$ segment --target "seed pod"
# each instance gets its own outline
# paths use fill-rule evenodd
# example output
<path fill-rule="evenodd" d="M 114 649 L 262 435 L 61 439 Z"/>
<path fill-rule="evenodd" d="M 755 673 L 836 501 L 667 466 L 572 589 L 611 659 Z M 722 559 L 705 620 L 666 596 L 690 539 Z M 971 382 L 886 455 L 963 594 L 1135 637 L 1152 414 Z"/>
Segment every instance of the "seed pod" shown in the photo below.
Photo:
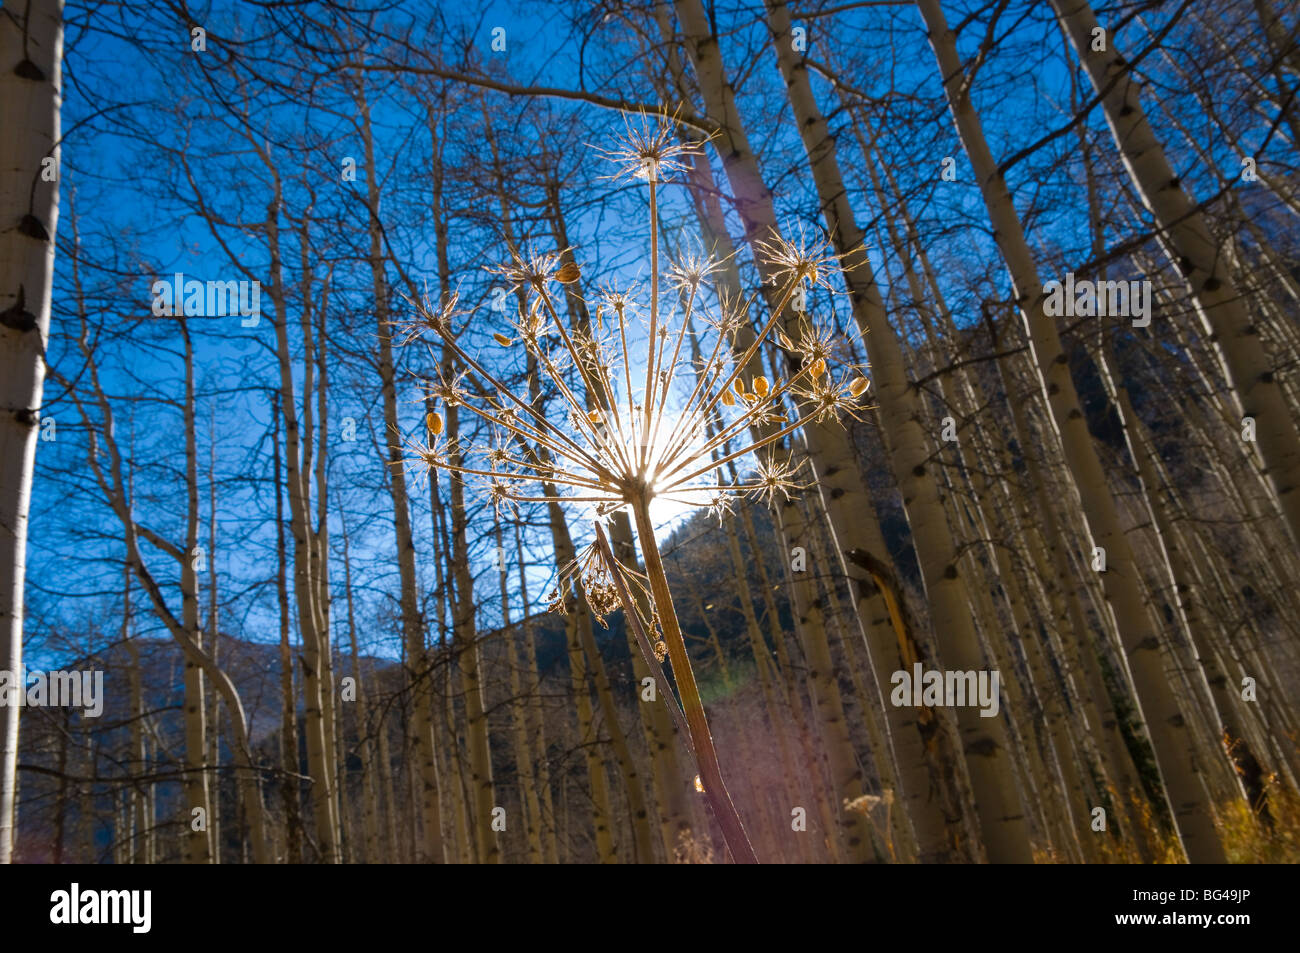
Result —
<path fill-rule="evenodd" d="M 428 429 L 431 434 L 436 436 L 442 434 L 444 427 L 443 420 L 439 414 L 431 412 L 427 414 L 426 421 Z"/>
<path fill-rule="evenodd" d="M 826 372 L 826 363 L 824 359 L 819 358 L 813 363 L 811 370 L 811 374 L 813 378 L 819 377 Z"/>
<path fill-rule="evenodd" d="M 789 351 L 793 351 L 796 349 L 793 343 L 784 332 L 778 331 L 777 334 L 777 340 L 780 346 Z"/>
<path fill-rule="evenodd" d="M 740 396 L 747 402 L 751 404 L 756 403 L 760 399 L 759 395 L 752 393 L 744 393 Z"/>
<path fill-rule="evenodd" d="M 769 391 L 769 382 L 765 376 L 759 375 L 754 378 L 753 383 L 753 389 L 755 394 L 760 398 L 766 397 Z"/>
<path fill-rule="evenodd" d="M 580 277 L 581 272 L 579 266 L 574 262 L 566 262 L 554 275 L 555 280 L 567 284 L 576 282 Z"/>
<path fill-rule="evenodd" d="M 600 413 L 594 410 L 587 413 L 587 417 L 590 422 L 594 424 L 600 422 Z"/>
<path fill-rule="evenodd" d="M 860 377 L 853 380 L 849 386 L 849 393 L 854 397 L 860 397 L 869 387 L 870 383 L 868 379 Z"/>
<path fill-rule="evenodd" d="M 736 395 L 744 395 L 744 386 L 741 378 L 737 377 L 734 381 L 733 385 Z"/>
<path fill-rule="evenodd" d="M 721 394 L 721 402 L 726 406 L 730 407 L 735 405 L 735 398 L 730 390 L 724 390 Z"/>
<path fill-rule="evenodd" d="M 509 347 L 513 345 L 514 341 L 513 339 L 498 332 L 494 332 L 493 337 L 500 346 L 505 347 Z"/>

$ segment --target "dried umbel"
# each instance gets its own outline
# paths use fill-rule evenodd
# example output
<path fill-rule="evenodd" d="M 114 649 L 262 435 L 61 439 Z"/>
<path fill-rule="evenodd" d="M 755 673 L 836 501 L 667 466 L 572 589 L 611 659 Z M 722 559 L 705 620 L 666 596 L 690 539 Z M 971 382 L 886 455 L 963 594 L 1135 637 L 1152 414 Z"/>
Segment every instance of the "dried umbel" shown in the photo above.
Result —
<path fill-rule="evenodd" d="M 653 184 L 663 182 L 687 169 L 680 159 L 701 154 L 701 142 L 683 142 L 678 139 L 674 123 L 643 116 L 626 115 L 625 129 L 613 150 L 595 150 L 617 168 L 609 178 L 615 181 L 626 179 L 644 179 Z"/>
<path fill-rule="evenodd" d="M 431 419 L 428 445 L 414 448 L 430 464 L 467 476 L 485 478 L 497 501 L 587 503 L 603 516 L 638 500 L 665 499 L 723 514 L 735 496 L 747 495 L 773 504 L 797 487 L 794 466 L 774 453 L 789 435 L 811 421 L 822 423 L 857 413 L 869 384 L 856 368 L 831 370 L 832 330 L 784 314 L 796 286 L 819 278 L 825 249 L 803 248 L 775 237 L 763 246 L 780 254 L 788 280 L 780 302 L 745 349 L 736 354 L 734 332 L 744 324 L 743 311 L 712 312 L 704 297 L 714 264 L 697 260 L 677 264 L 668 273 L 678 286 L 681 308 L 666 317 L 659 307 L 659 282 L 652 281 L 649 306 L 642 309 L 632 291 L 608 291 L 596 309 L 598 326 L 572 328 L 559 313 L 551 286 L 560 280 L 548 255 L 518 255 L 500 270 L 523 295 L 512 333 L 492 332 L 496 344 L 539 372 L 544 392 L 561 405 L 558 409 L 513 392 L 454 336 L 445 334 L 442 341 L 464 369 L 456 379 L 439 381 L 429 389 L 434 399 L 457 404 L 489 424 L 490 444 L 462 448 L 464 459 L 453 459 Z M 745 373 L 780 323 L 798 328 L 798 344 L 782 330 L 779 345 L 796 356 L 786 377 Z M 724 476 L 733 460 L 750 466 L 738 480 Z M 426 322 L 426 327 L 448 327 L 450 319 Z"/>
<path fill-rule="evenodd" d="M 590 506 L 599 520 L 622 508 L 630 514 L 645 561 L 645 574 L 616 562 L 609 547 L 588 547 L 564 569 L 550 599 L 552 610 L 566 612 L 580 593 L 600 622 L 619 606 L 629 613 L 651 670 L 670 662 L 701 781 L 736 860 L 756 860 L 723 782 L 650 519 L 651 501 L 668 500 L 723 517 L 741 495 L 776 504 L 797 488 L 795 462 L 783 445 L 799 428 L 856 414 L 869 385 L 859 368 L 836 362 L 835 331 L 808 318 L 806 292 L 817 285 L 827 288 L 836 258 L 824 241 L 788 240 L 775 234 L 755 246 L 761 268 L 778 285 L 770 311 L 754 329 L 753 300 L 731 300 L 714 285 L 721 264 L 703 255 L 684 255 L 661 272 L 656 191 L 664 176 L 683 170 L 682 159 L 700 152 L 696 144 L 679 142 L 670 123 L 630 125 L 620 148 L 606 154 L 621 167 L 613 178 L 645 178 L 649 188 L 650 248 L 649 289 L 607 288 L 588 302 L 579 283 L 583 272 L 568 252 L 521 251 L 494 271 L 505 278 L 518 305 L 508 327 L 491 328 L 490 367 L 454 330 L 468 318 L 451 295 L 438 310 L 420 299 L 411 334 L 433 329 L 443 342 L 443 373 L 429 389 L 430 397 L 481 419 L 488 441 L 469 447 L 447 437 L 431 411 L 428 440 L 411 446 L 416 463 L 480 482 L 494 506 L 534 503 Z M 763 367 L 763 348 L 770 340 L 784 352 L 781 370 L 771 376 Z M 573 324 L 561 316 L 559 303 L 567 295 L 582 301 Z M 518 376 L 527 382 L 522 394 L 502 382 Z"/>

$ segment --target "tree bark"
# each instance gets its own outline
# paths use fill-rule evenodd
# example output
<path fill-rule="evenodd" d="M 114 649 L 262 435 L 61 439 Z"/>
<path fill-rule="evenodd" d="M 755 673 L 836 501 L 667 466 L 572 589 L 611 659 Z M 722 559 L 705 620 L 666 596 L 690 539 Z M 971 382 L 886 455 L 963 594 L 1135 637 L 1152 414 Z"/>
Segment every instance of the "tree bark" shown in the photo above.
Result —
<path fill-rule="evenodd" d="M 1162 146 L 1149 123 L 1127 61 L 1115 47 L 1113 36 L 1107 38 L 1105 51 L 1093 51 L 1093 32 L 1098 25 L 1088 0 L 1050 0 L 1101 100 L 1110 131 L 1133 185 L 1156 220 L 1167 255 L 1181 270 L 1208 339 L 1213 342 L 1242 416 L 1255 419 L 1258 446 L 1269 481 L 1290 531 L 1292 544 L 1300 546 L 1300 433 L 1276 378 L 1274 368 L 1261 343 L 1258 329 L 1223 260 L 1223 253 L 1203 217 L 1173 171 Z"/>
<path fill-rule="evenodd" d="M 1075 484 L 1079 492 L 1090 538 L 1084 549 L 1100 546 L 1105 550 L 1107 571 L 1100 573 L 1109 608 L 1113 613 L 1136 692 L 1136 700 L 1149 732 L 1184 848 L 1191 862 L 1223 863 L 1225 856 L 1215 828 L 1212 809 L 1199 776 L 1195 746 L 1163 670 L 1159 641 L 1143 604 L 1136 566 L 1075 391 L 1054 320 L 1045 314 L 1043 286 L 1007 186 L 994 161 L 964 81 L 965 72 L 952 34 L 937 0 L 918 0 L 943 80 L 946 95 L 960 137 L 970 159 L 994 229 L 996 240 L 1008 267 L 1043 390 Z"/>
<path fill-rule="evenodd" d="M 6 130 L 0 138 L 0 670 L 16 673 L 23 671 L 24 582 L 31 487 L 42 401 L 58 213 L 58 186 L 63 28 L 63 0 L 31 0 L 21 9 L 8 7 L 0 18 L 0 129 Z M 11 863 L 16 836 L 19 706 L 0 705 L 0 864 Z M 52 160 L 53 179 L 41 174 Z"/>

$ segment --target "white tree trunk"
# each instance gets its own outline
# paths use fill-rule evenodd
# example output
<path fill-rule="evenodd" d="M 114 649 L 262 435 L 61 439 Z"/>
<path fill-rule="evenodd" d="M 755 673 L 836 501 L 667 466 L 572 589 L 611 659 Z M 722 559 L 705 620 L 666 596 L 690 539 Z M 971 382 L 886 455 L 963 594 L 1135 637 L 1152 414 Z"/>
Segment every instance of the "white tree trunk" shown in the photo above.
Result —
<path fill-rule="evenodd" d="M 1224 863 L 1225 857 L 1201 774 L 1195 743 L 1164 672 L 1157 631 L 1153 627 L 1140 590 L 1137 566 L 1079 403 L 1054 319 L 1043 313 L 1043 285 L 1004 177 L 998 170 L 963 79 L 965 71 L 938 0 L 917 0 L 937 59 L 954 122 L 971 163 L 1020 307 L 1040 385 L 1080 499 L 1088 536 L 1081 549 L 1088 552 L 1093 545 L 1103 547 L 1109 568 L 1101 574 L 1105 597 L 1103 609 L 1113 613 L 1140 712 L 1149 733 L 1182 844 L 1190 862 Z"/>
<path fill-rule="evenodd" d="M 0 20 L 0 199 L 0 670 L 19 672 L 22 666 L 23 600 L 28 512 L 43 388 L 45 345 L 48 335 L 57 217 L 61 87 L 62 0 L 31 0 L 21 9 L 6 9 Z M 10 863 L 14 844 L 19 707 L 0 706 L 0 863 Z"/>
<path fill-rule="evenodd" d="M 1272 488 L 1278 500 L 1294 542 L 1300 543 L 1300 436 L 1248 306 L 1234 284 L 1220 248 L 1200 211 L 1181 185 L 1147 119 L 1129 66 L 1108 36 L 1105 50 L 1095 52 L 1093 36 L 1098 25 L 1088 0 L 1050 0 L 1099 96 L 1114 140 L 1133 185 L 1156 220 L 1167 255 L 1181 270 L 1208 338 L 1214 345 L 1243 416 L 1256 420 L 1257 444 Z"/>
<path fill-rule="evenodd" d="M 831 238 L 844 263 L 844 275 L 856 320 L 868 352 L 890 465 L 902 497 L 920 567 L 943 667 L 954 670 L 977 671 L 985 668 L 972 616 L 966 583 L 959 570 L 956 544 L 946 518 L 940 488 L 926 436 L 918 393 L 907 377 L 900 341 L 889 322 L 846 191 L 833 140 L 813 96 L 806 66 L 793 47 L 789 14 L 784 2 L 767 0 L 768 26 Z M 1032 859 L 1028 830 L 1009 755 L 1008 741 L 1002 719 L 986 719 L 973 706 L 957 709 L 961 745 L 967 761 L 984 842 L 991 862 L 1027 863 Z"/>

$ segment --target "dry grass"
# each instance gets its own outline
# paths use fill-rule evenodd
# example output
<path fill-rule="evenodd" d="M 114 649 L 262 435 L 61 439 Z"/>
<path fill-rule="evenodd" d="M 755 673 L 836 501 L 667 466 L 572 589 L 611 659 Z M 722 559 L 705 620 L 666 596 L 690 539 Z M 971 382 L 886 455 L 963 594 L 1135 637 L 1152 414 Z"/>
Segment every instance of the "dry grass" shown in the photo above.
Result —
<path fill-rule="evenodd" d="M 1300 796 L 1288 788 L 1275 782 L 1268 787 L 1268 805 L 1272 820 L 1271 824 L 1241 801 L 1219 807 L 1219 825 L 1227 848 L 1228 858 L 1231 863 L 1300 863 Z"/>
<path fill-rule="evenodd" d="M 711 844 L 696 838 L 688 831 L 682 829 L 678 836 L 678 843 L 674 853 L 674 862 L 678 864 L 713 864 L 718 862 Z"/>
<path fill-rule="evenodd" d="M 1275 781 L 1268 788 L 1268 805 L 1271 821 L 1239 799 L 1216 805 L 1216 824 L 1224 843 L 1229 862 L 1241 864 L 1300 864 L 1300 795 Z M 1157 864 L 1177 864 L 1186 862 L 1183 853 L 1172 833 L 1157 823 L 1148 800 L 1134 796 L 1129 799 L 1139 828 L 1134 834 L 1144 839 Z M 1132 839 L 1109 836 L 1099 847 L 1104 863 L 1129 864 L 1143 863 L 1142 858 Z M 1055 864 L 1069 862 L 1059 852 L 1048 847 L 1034 847 L 1034 863 Z"/>

